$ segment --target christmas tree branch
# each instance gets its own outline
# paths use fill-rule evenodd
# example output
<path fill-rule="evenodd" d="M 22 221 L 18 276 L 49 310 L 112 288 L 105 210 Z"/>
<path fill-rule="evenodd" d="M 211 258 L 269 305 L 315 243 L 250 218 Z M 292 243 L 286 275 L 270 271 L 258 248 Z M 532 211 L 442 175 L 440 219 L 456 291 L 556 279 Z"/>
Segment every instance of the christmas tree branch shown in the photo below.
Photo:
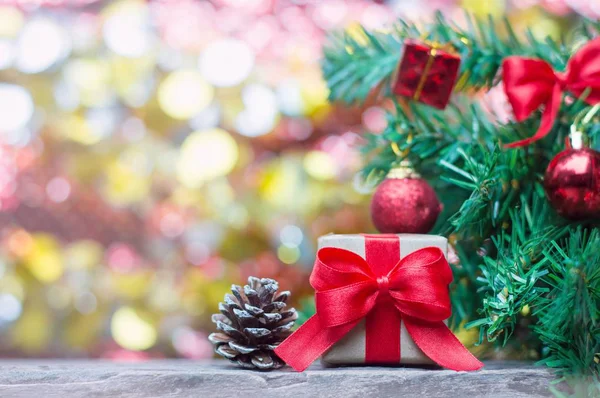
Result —
<path fill-rule="evenodd" d="M 583 100 L 567 93 L 552 129 L 547 137 L 525 148 L 505 149 L 504 144 L 532 136 L 540 126 L 541 109 L 522 123 L 502 123 L 467 96 L 456 96 L 453 103 L 442 112 L 419 104 L 394 99 L 394 109 L 387 114 L 388 124 L 382 134 L 367 134 L 362 150 L 366 161 L 362 176 L 374 184 L 382 180 L 390 169 L 407 159 L 422 176 L 432 182 L 444 204 L 443 225 L 438 225 L 435 230 L 447 232 L 458 257 L 452 265 L 456 281 L 451 285 L 454 327 L 469 319 L 469 327 L 480 326 L 481 339 L 506 343 L 512 334 L 531 348 L 545 347 L 537 352 L 547 366 L 556 368 L 577 394 L 594 396 L 600 393 L 600 233 L 595 222 L 573 223 L 558 217 L 545 197 L 542 180 L 547 164 L 563 147 L 571 125 L 590 109 Z M 425 28 L 401 21 L 389 32 L 371 33 L 361 29 L 333 37 L 325 51 L 323 71 L 330 88 L 330 99 L 350 103 L 363 101 L 372 94 L 391 96 L 391 80 L 400 59 L 404 40 L 409 38 L 429 41 L 451 46 L 462 58 L 458 88 L 467 91 L 490 88 L 498 83 L 498 71 L 505 57 L 516 55 L 536 57 L 549 62 L 555 70 L 562 71 L 573 53 L 586 41 L 597 35 L 600 22 L 586 21 L 569 42 L 537 39 L 528 31 L 523 39 L 516 35 L 508 22 L 480 21 L 470 18 L 467 28 L 460 28 L 437 14 L 435 21 Z M 583 126 L 597 148 L 600 143 L 600 121 L 596 115 Z"/>
<path fill-rule="evenodd" d="M 543 253 L 548 262 L 548 273 L 543 279 L 550 289 L 550 293 L 537 300 L 538 308 L 533 312 L 539 319 L 534 330 L 550 349 L 549 355 L 541 361 L 548 366 L 559 369 L 561 375 L 566 377 L 571 374 L 591 376 L 588 381 L 591 385 L 593 379 L 597 384 L 600 373 L 600 234 L 598 229 L 591 230 L 580 227 L 571 228 L 568 238 L 564 242 L 554 241 Z"/>
<path fill-rule="evenodd" d="M 390 82 L 399 61 L 404 40 L 411 38 L 424 40 L 450 46 L 460 55 L 461 61 L 458 87 L 469 90 L 491 87 L 498 83 L 498 71 L 504 58 L 511 55 L 535 56 L 548 61 L 556 69 L 563 70 L 571 54 L 567 46 L 550 40 L 538 40 L 530 31 L 525 39 L 520 39 L 506 20 L 499 24 L 491 19 L 484 21 L 477 20 L 467 14 L 468 28 L 462 28 L 446 20 L 441 13 L 437 13 L 433 23 L 423 28 L 413 23 L 399 21 L 390 32 L 369 32 L 361 28 L 333 36 L 324 50 L 322 69 L 330 90 L 330 100 L 350 103 L 363 101 L 373 91 L 387 96 L 390 92 Z M 587 27 L 589 35 L 594 29 L 590 23 Z"/>
<path fill-rule="evenodd" d="M 517 324 L 517 318 L 524 308 L 533 306 L 541 296 L 550 290 L 541 283 L 541 278 L 547 274 L 546 262 L 541 250 L 552 240 L 559 238 L 565 233 L 564 229 L 553 227 L 551 221 L 552 213 L 546 201 L 533 190 L 531 199 L 524 195 L 520 198 L 520 208 L 510 210 L 510 229 L 492 237 L 497 252 L 495 256 L 486 256 L 481 267 L 481 275 L 478 280 L 486 294 L 481 311 L 486 317 L 469 323 L 467 327 L 481 326 L 481 335 L 494 342 L 499 336 L 503 336 L 503 344 L 507 341 Z"/>
<path fill-rule="evenodd" d="M 365 100 L 372 88 L 388 81 L 396 67 L 401 46 L 394 36 L 377 33 L 371 33 L 360 27 L 352 33 L 348 32 L 331 36 L 329 45 L 324 48 L 324 60 L 322 64 L 323 75 L 327 82 L 330 90 L 329 96 L 330 100 L 341 100 L 347 103 Z M 384 84 L 386 90 L 390 84 Z"/>

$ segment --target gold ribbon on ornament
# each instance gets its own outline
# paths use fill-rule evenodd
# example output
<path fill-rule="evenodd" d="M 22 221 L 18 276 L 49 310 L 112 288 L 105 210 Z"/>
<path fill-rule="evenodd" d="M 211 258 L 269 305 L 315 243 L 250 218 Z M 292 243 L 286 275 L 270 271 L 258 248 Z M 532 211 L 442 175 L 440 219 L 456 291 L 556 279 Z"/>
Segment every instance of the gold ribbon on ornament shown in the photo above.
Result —
<path fill-rule="evenodd" d="M 428 58 L 422 74 L 420 78 L 416 89 L 412 97 L 413 100 L 418 101 L 421 95 L 436 56 L 441 51 L 454 55 L 458 54 L 457 53 L 454 47 L 449 43 L 442 44 L 436 41 L 431 41 L 423 39 L 424 44 L 430 47 L 428 54 Z"/>

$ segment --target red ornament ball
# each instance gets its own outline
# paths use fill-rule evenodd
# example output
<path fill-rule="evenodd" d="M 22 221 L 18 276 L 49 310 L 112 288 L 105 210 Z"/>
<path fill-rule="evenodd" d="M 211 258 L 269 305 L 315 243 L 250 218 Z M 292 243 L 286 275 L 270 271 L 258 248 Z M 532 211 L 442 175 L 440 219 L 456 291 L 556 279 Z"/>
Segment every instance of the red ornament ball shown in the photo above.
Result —
<path fill-rule="evenodd" d="M 424 180 L 420 178 L 386 178 L 378 187 L 373 196 L 371 204 L 371 215 L 374 226 L 382 233 L 428 233 L 436 222 L 442 207 L 433 188 Z"/>
<path fill-rule="evenodd" d="M 559 214 L 564 217 L 575 220 L 595 218 L 600 218 L 600 153 L 589 148 L 568 149 L 559 153 L 549 164 L 545 173 L 544 186 L 548 199 Z"/>

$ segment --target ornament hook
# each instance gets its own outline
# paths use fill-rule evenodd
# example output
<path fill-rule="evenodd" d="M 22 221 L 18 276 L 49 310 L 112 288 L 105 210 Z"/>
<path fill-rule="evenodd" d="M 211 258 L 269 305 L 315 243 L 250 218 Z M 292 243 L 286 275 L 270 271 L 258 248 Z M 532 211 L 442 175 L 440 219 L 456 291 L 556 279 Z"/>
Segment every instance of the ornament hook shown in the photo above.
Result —
<path fill-rule="evenodd" d="M 566 146 L 570 148 L 578 150 L 589 145 L 589 138 L 584 131 L 587 126 L 600 109 L 600 104 L 597 104 L 580 112 L 575 118 L 573 123 L 570 127 L 570 133 L 566 140 Z"/>

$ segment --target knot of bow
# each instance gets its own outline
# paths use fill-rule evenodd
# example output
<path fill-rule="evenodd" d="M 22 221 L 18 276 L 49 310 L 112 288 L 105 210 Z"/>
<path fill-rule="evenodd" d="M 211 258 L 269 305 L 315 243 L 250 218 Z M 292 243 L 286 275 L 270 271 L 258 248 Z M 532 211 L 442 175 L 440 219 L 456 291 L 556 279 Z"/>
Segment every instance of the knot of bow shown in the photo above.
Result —
<path fill-rule="evenodd" d="M 386 275 L 378 276 L 374 275 L 366 261 L 359 255 L 343 249 L 330 247 L 319 250 L 310 282 L 315 290 L 316 309 L 323 326 L 332 327 L 355 322 L 365 317 L 379 301 L 391 299 L 396 309 L 403 315 L 432 322 L 445 320 L 451 315 L 451 308 L 448 287 L 452 280 L 452 272 L 441 250 L 436 247 L 429 247 L 416 251 L 400 260 Z"/>

